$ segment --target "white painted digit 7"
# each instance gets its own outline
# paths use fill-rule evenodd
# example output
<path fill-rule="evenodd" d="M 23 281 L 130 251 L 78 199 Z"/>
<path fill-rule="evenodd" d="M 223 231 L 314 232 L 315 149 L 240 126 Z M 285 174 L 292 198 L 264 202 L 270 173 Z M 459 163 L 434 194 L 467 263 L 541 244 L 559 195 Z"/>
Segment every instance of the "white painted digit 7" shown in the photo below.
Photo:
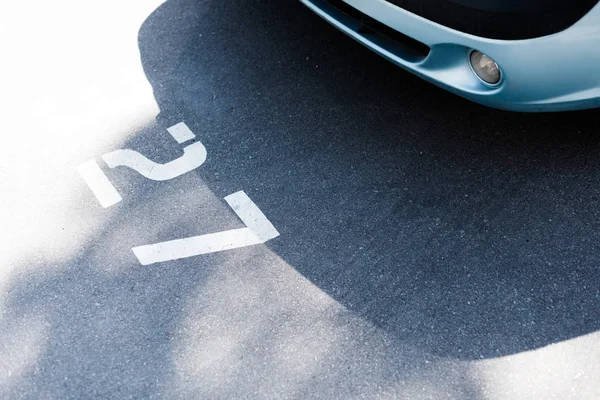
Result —
<path fill-rule="evenodd" d="M 205 254 L 260 244 L 279 236 L 279 233 L 262 212 L 242 190 L 226 197 L 226 201 L 238 216 L 245 223 L 246 228 L 237 229 L 202 235 L 131 248 L 142 265 L 146 265 Z"/>

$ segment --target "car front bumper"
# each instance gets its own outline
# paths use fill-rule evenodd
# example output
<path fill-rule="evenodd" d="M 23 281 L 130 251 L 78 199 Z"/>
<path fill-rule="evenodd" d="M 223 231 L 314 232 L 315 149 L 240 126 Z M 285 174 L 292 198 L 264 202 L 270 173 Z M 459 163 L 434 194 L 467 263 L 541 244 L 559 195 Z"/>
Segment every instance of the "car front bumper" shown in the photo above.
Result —
<path fill-rule="evenodd" d="M 571 27 L 558 33 L 533 39 L 508 41 L 482 38 L 448 28 L 420 17 L 383 0 L 343 0 L 364 15 L 429 47 L 429 52 L 421 57 L 414 57 L 408 52 L 385 46 L 371 34 L 364 32 L 349 20 L 348 16 L 326 0 L 301 0 L 304 4 L 333 25 L 353 38 L 396 64 L 425 79 L 447 90 L 484 105 L 507 110 L 533 112 L 573 110 L 600 107 L 600 4 L 596 5 L 591 11 Z M 472 50 L 481 51 L 496 61 L 501 69 L 503 78 L 499 85 L 493 87 L 485 84 L 472 72 L 469 61 L 469 55 Z"/>

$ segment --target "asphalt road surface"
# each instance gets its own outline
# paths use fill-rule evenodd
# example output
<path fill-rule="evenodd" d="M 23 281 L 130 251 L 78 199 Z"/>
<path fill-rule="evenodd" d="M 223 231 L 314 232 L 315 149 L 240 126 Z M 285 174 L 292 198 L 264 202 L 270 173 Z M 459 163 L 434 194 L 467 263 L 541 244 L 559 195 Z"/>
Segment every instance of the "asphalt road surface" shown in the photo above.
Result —
<path fill-rule="evenodd" d="M 0 69 L 1 140 L 0 245 L 0 397 L 4 399 L 392 398 L 411 399 L 600 399 L 600 121 L 598 111 L 557 114 L 520 114 L 488 109 L 454 96 L 399 69 L 338 32 L 294 0 L 217 1 L 177 0 L 80 2 L 63 0 L 52 2 L 7 2 L 0 6 L 0 34 L 4 57 Z M 101 156 L 119 149 L 131 149 L 161 165 L 183 156 L 183 147 L 202 142 L 207 161 L 172 179 L 157 182 L 128 167 L 109 168 Z M 238 248 L 145 265 L 136 258 L 133 247 L 209 234 L 198 239 L 222 238 Z M 251 228 L 223 198 L 242 190 L 280 235 L 249 247 L 231 235 Z M 123 200 L 104 209 L 76 168 L 93 159 Z M 166 129 L 183 121 L 196 138 L 180 145 Z"/>

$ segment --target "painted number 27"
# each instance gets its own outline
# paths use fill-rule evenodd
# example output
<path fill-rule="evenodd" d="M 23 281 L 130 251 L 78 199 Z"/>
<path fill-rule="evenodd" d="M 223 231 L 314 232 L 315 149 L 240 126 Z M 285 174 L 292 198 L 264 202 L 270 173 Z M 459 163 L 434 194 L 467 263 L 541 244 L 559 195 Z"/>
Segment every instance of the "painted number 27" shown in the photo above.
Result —
<path fill-rule="evenodd" d="M 202 235 L 135 247 L 132 250 L 142 265 L 146 265 L 259 244 L 279 236 L 279 233 L 261 211 L 242 190 L 226 197 L 224 199 L 247 227 L 243 228 Z M 169 180 L 198 168 L 205 162 L 207 155 L 206 149 L 202 143 L 198 141 L 184 147 L 182 156 L 164 164 L 155 163 L 136 151 L 129 149 L 121 149 L 105 154 L 101 157 L 110 168 L 121 166 L 129 167 L 149 179 L 160 181 Z M 123 199 L 94 159 L 77 166 L 77 170 L 103 207 L 108 208 Z M 195 138 L 194 133 L 182 122 L 166 129 L 178 143 L 182 144 Z"/>

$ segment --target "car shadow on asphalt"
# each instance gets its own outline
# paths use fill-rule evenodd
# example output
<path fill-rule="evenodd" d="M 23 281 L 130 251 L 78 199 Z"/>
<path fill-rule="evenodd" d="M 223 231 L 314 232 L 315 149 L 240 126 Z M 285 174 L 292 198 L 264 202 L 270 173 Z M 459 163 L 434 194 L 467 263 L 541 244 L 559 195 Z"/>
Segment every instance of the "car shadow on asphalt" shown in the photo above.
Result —
<path fill-rule="evenodd" d="M 449 94 L 403 71 L 361 47 L 294 2 L 225 2 L 200 12 L 193 2 L 170 0 L 149 17 L 138 34 L 142 61 L 165 120 L 173 122 L 184 118 L 212 138 L 216 134 L 223 144 L 215 154 L 222 162 L 206 167 L 207 174 L 221 173 L 232 190 L 254 177 L 258 199 L 283 235 L 269 245 L 290 264 L 342 304 L 409 343 L 446 358 L 473 359 L 496 357 L 533 349 L 593 332 L 600 327 L 599 263 L 600 127 L 594 111 L 553 114 L 519 114 L 485 108 Z"/>

